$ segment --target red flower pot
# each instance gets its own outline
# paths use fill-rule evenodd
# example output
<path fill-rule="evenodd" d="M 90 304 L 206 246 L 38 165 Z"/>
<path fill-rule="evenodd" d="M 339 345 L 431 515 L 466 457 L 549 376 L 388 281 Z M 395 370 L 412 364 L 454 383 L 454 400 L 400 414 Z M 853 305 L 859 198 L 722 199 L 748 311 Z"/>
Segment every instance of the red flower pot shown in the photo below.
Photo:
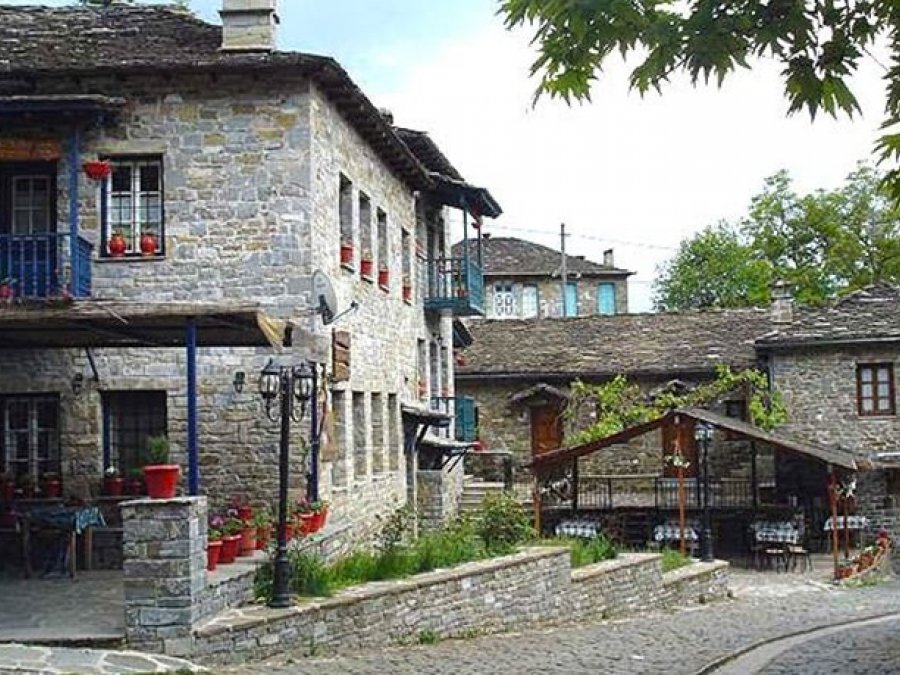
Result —
<path fill-rule="evenodd" d="M 93 180 L 102 180 L 108 177 L 111 173 L 111 163 L 104 161 L 90 161 L 84 163 L 82 167 L 86 175 Z"/>
<path fill-rule="evenodd" d="M 265 550 L 271 538 L 271 527 L 257 527 L 256 548 L 258 550 Z"/>
<path fill-rule="evenodd" d="M 313 532 L 316 532 L 320 530 L 324 527 L 327 517 L 327 509 L 324 509 L 315 513 L 314 512 L 313 523 Z"/>
<path fill-rule="evenodd" d="M 143 468 L 144 478 L 147 489 L 148 496 L 153 499 L 169 499 L 174 497 L 178 480 L 180 473 L 180 465 L 148 465 Z"/>
<path fill-rule="evenodd" d="M 246 505 L 242 505 L 237 507 L 237 518 L 246 523 L 252 520 L 253 515 L 253 511 L 252 506 Z"/>
<path fill-rule="evenodd" d="M 123 235 L 119 234 L 113 234 L 110 238 L 107 245 L 107 250 L 112 257 L 124 257 L 127 247 L 126 241 Z"/>
<path fill-rule="evenodd" d="M 62 485 L 60 480 L 53 480 L 45 481 L 43 488 L 44 496 L 48 498 L 56 498 L 60 497 Z"/>
<path fill-rule="evenodd" d="M 207 551 L 207 571 L 214 571 L 216 568 L 220 558 L 223 545 L 221 540 L 217 540 L 213 541 L 209 541 Z"/>
<path fill-rule="evenodd" d="M 341 243 L 340 250 L 340 260 L 341 264 L 346 265 L 352 265 L 353 259 L 353 248 L 352 244 L 346 243 Z"/>
<path fill-rule="evenodd" d="M 370 259 L 364 258 L 361 261 L 360 266 L 361 276 L 371 279 L 373 271 L 373 261 Z"/>
<path fill-rule="evenodd" d="M 5 481 L 2 485 L 2 500 L 7 503 L 11 502 L 15 499 L 15 494 L 16 486 L 14 481 Z"/>
<path fill-rule="evenodd" d="M 227 564 L 234 562 L 240 547 L 241 539 L 241 535 L 228 535 L 223 537 L 221 541 L 222 543 L 220 555 L 218 563 Z"/>
<path fill-rule="evenodd" d="M 255 527 L 245 527 L 241 534 L 241 543 L 238 555 L 241 556 L 250 556 L 256 549 L 256 538 L 257 532 Z"/>
<path fill-rule="evenodd" d="M 0 300 L 7 300 L 12 298 L 13 293 L 11 285 L 7 283 L 3 283 L 5 284 L 0 284 Z"/>
<path fill-rule="evenodd" d="M 142 256 L 151 256 L 156 255 L 158 243 L 155 235 L 146 233 L 140 237 L 140 247 Z"/>
<path fill-rule="evenodd" d="M 123 494 L 124 486 L 124 480 L 120 477 L 116 477 L 114 478 L 108 478 L 104 479 L 103 490 L 106 495 L 113 496 L 120 496 Z"/>
<path fill-rule="evenodd" d="M 408 284 L 404 284 L 402 288 L 402 297 L 404 302 L 410 303 L 412 298 L 412 286 Z"/>
<path fill-rule="evenodd" d="M 378 282 L 379 286 L 387 288 L 389 285 L 389 270 L 383 269 L 379 270 L 378 277 Z"/>
<path fill-rule="evenodd" d="M 304 535 L 308 535 L 314 532 L 314 527 L 315 513 L 302 513 L 298 515 L 300 533 Z"/>
<path fill-rule="evenodd" d="M 141 496 L 144 492 L 144 484 L 142 480 L 138 478 L 132 478 L 127 481 L 126 489 L 126 493 L 130 496 Z"/>
<path fill-rule="evenodd" d="M 288 543 L 294 538 L 295 534 L 295 529 L 293 523 L 287 523 L 285 527 L 285 538 Z"/>

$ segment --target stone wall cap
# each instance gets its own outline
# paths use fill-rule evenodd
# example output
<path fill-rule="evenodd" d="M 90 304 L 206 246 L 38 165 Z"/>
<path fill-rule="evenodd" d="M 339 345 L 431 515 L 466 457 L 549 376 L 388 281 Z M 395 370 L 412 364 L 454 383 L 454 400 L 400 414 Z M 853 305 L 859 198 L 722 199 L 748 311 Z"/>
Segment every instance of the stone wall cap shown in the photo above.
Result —
<path fill-rule="evenodd" d="M 717 571 L 730 568 L 730 562 L 723 560 L 716 560 L 712 562 L 702 562 L 698 561 L 670 571 L 663 574 L 663 586 L 680 582 L 685 580 L 710 574 Z"/>

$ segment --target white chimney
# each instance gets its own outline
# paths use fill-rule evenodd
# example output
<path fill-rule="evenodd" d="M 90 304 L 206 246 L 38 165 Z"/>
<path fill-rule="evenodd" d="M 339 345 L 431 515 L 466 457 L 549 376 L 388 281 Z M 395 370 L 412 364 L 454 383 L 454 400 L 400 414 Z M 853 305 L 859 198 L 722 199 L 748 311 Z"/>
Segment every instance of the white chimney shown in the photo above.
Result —
<path fill-rule="evenodd" d="M 608 249 L 603 252 L 603 265 L 610 268 L 614 267 L 614 256 L 613 249 Z"/>
<path fill-rule="evenodd" d="M 772 302 L 771 307 L 771 318 L 774 323 L 784 324 L 793 322 L 793 285 L 783 280 L 779 280 L 772 284 L 771 289 Z"/>
<path fill-rule="evenodd" d="M 276 9 L 276 0 L 223 0 L 222 8 L 219 12 L 223 25 L 221 50 L 237 52 L 273 52 L 276 45 L 276 27 L 279 21 Z"/>

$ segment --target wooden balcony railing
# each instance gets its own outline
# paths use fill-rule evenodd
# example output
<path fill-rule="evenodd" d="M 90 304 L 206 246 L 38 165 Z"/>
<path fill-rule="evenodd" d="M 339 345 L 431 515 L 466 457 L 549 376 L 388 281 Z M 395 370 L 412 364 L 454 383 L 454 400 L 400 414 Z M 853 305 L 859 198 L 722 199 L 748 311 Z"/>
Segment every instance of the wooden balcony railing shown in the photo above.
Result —
<path fill-rule="evenodd" d="M 429 260 L 425 305 L 426 309 L 436 310 L 451 309 L 456 316 L 484 315 L 484 282 L 482 269 L 468 257 L 458 258 L 439 258 Z"/>
<path fill-rule="evenodd" d="M 42 233 L 27 235 L 0 234 L 0 282 L 7 286 L 10 296 L 15 299 L 36 300 L 66 296 L 82 299 L 91 295 L 91 243 L 78 236 L 72 247 L 69 233 Z"/>

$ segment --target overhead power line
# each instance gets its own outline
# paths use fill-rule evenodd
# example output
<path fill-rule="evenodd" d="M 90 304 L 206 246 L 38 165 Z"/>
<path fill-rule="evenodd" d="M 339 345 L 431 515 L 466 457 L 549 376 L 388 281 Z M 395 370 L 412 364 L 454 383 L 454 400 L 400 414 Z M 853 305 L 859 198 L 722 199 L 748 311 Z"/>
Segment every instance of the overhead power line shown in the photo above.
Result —
<path fill-rule="evenodd" d="M 658 244 L 617 239 L 602 236 L 578 234 L 570 232 L 566 232 L 566 236 L 581 239 L 632 247 L 670 251 L 678 251 L 677 247 Z M 519 227 L 495 224 L 491 224 L 491 229 L 522 233 L 546 235 L 549 236 L 559 236 L 559 233 L 554 231 Z"/>

